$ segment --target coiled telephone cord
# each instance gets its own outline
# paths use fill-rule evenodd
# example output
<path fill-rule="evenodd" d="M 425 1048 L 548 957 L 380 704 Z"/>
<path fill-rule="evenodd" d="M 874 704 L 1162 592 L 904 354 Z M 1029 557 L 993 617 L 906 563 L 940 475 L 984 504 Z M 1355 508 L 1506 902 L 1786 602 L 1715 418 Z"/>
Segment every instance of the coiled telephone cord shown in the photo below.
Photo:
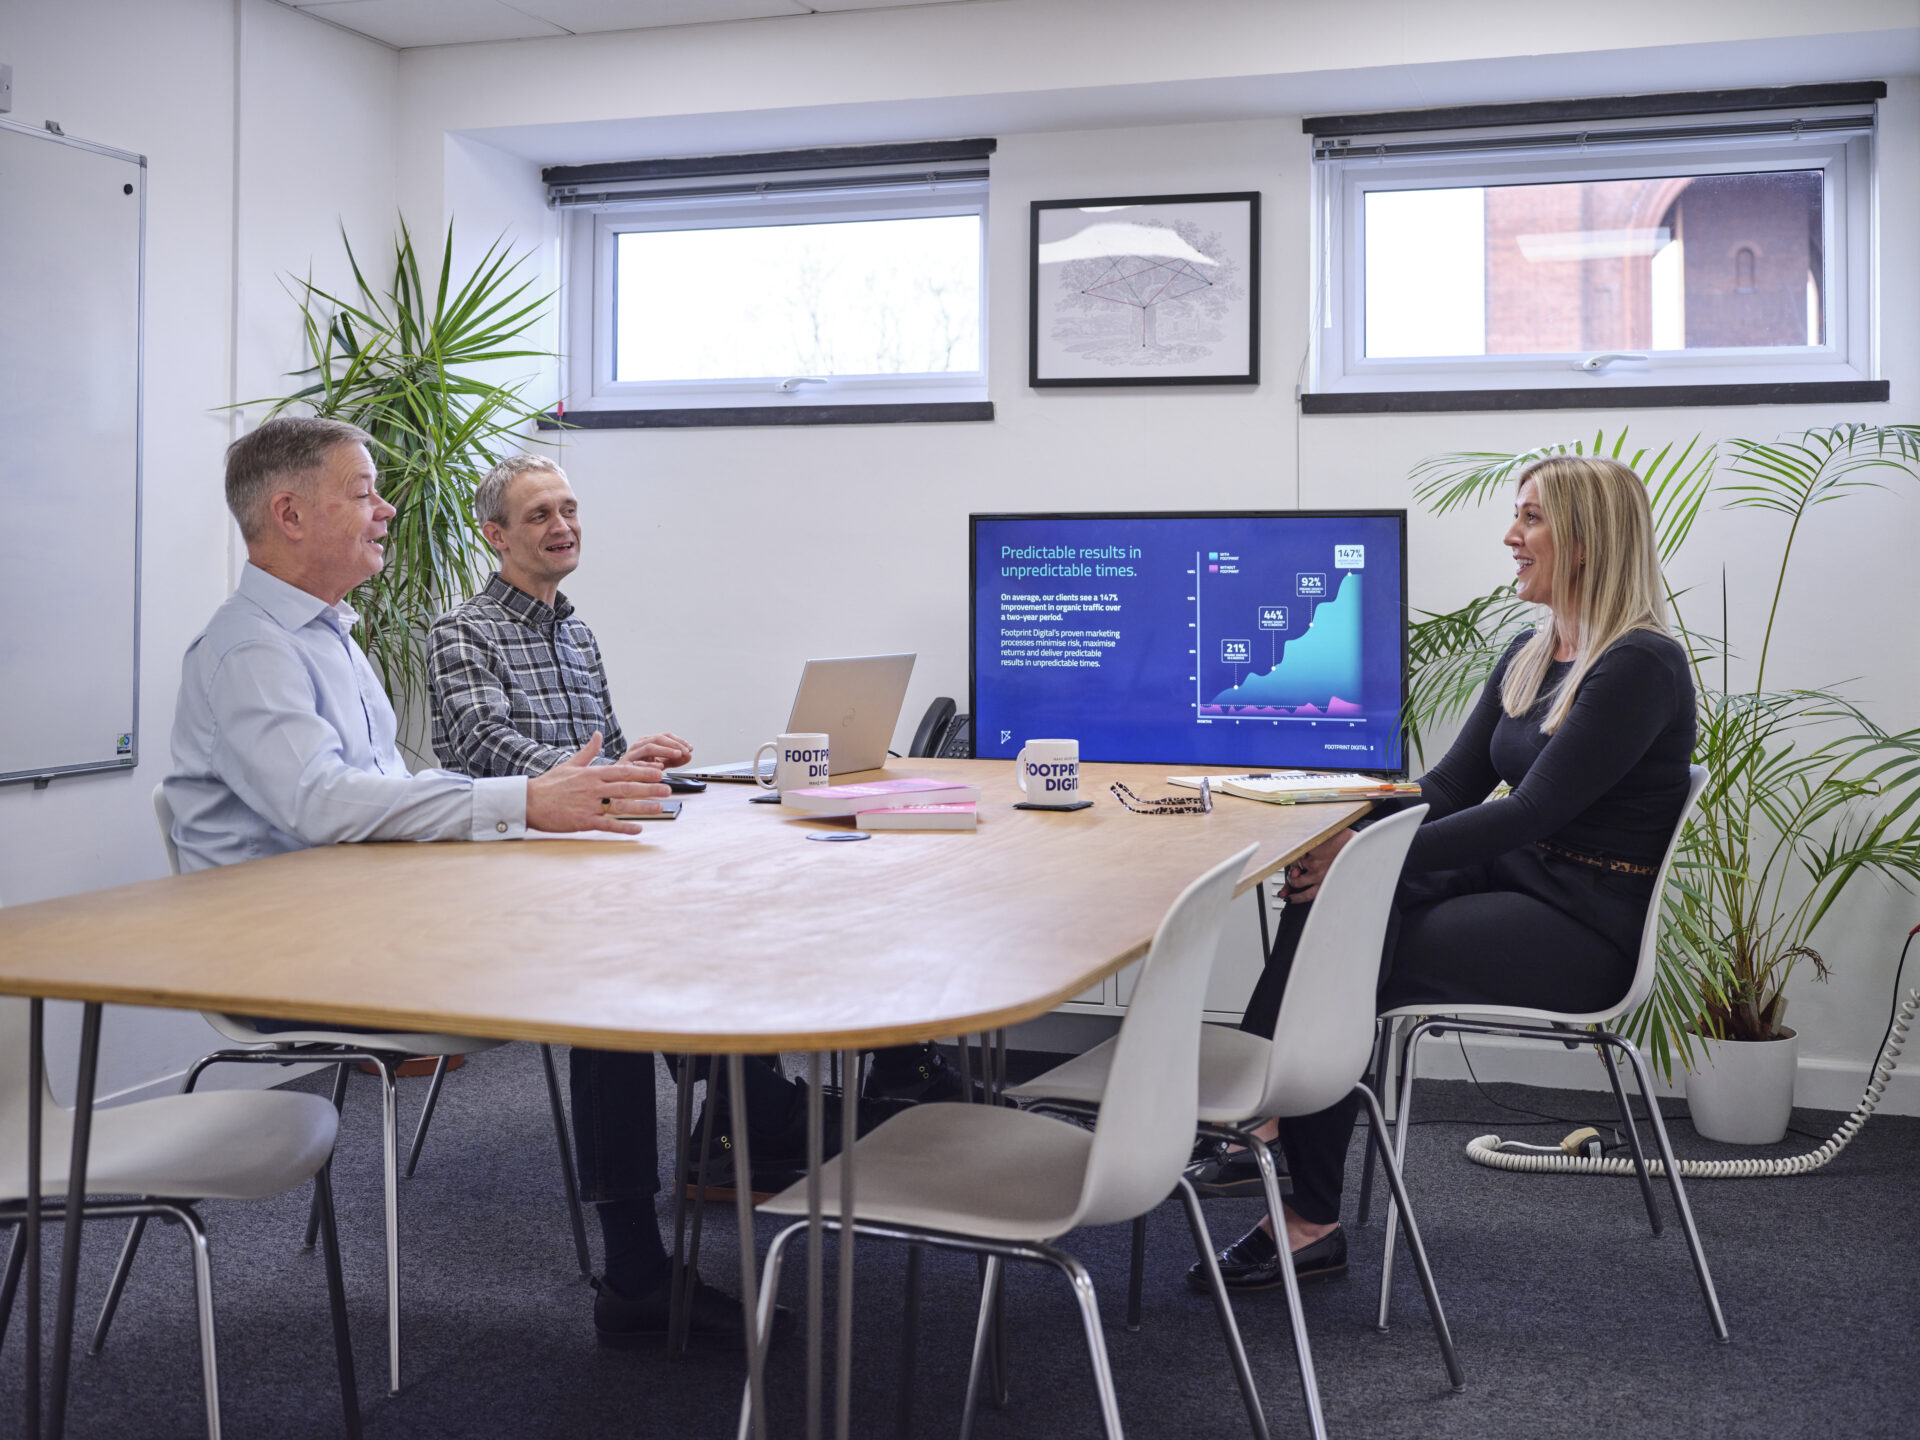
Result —
<path fill-rule="evenodd" d="M 1810 1173 L 1824 1167 L 1846 1147 L 1879 1105 L 1920 1006 L 1920 989 L 1910 990 L 1893 1017 L 1860 1103 L 1825 1143 L 1808 1154 L 1772 1159 L 1680 1160 L 1680 1174 L 1687 1178 L 1746 1178 L 1790 1176 Z M 1632 1175 L 1636 1171 L 1630 1158 L 1503 1150 L 1501 1137 L 1489 1134 L 1467 1142 L 1467 1156 L 1477 1164 L 1512 1171 L 1571 1174 Z M 1663 1161 L 1650 1156 L 1646 1162 L 1649 1175 L 1665 1176 Z"/>

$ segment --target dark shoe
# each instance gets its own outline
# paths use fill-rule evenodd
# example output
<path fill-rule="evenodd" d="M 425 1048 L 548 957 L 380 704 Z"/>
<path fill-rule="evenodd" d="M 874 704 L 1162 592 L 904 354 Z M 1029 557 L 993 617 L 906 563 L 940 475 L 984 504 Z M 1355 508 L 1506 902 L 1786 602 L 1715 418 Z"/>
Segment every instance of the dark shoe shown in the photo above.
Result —
<path fill-rule="evenodd" d="M 1284 1284 L 1280 1254 L 1274 1239 L 1258 1224 L 1237 1241 L 1216 1254 L 1223 1282 L 1229 1291 L 1248 1291 L 1268 1289 Z M 1329 1280 L 1345 1274 L 1347 1266 L 1347 1249 L 1343 1229 L 1337 1228 L 1300 1250 L 1292 1252 L 1292 1263 L 1299 1282 Z M 1195 1290 L 1206 1294 L 1210 1287 L 1203 1267 L 1198 1261 L 1188 1271 L 1188 1284 Z"/>
<path fill-rule="evenodd" d="M 670 1281 L 666 1279 L 639 1297 L 626 1297 L 598 1275 L 591 1281 L 596 1292 L 592 1317 L 601 1344 L 634 1347 L 665 1343 L 669 1321 Z M 700 1281 L 694 1273 L 688 1332 L 689 1346 L 714 1351 L 741 1352 L 744 1348 L 744 1312 L 737 1299 Z"/>
<path fill-rule="evenodd" d="M 878 1060 L 868 1078 L 865 1092 L 868 1098 L 913 1103 L 959 1102 L 967 1099 L 967 1086 L 960 1073 L 937 1048 L 929 1044 L 902 1048 L 915 1054 L 912 1065 L 889 1064 L 883 1070 Z M 973 1085 L 975 1099 L 984 1100 L 984 1088 L 976 1080 Z M 901 1057 L 890 1056 L 891 1061 Z"/>
<path fill-rule="evenodd" d="M 1265 1192 L 1258 1166 L 1250 1149 L 1233 1146 L 1224 1141 L 1207 1142 L 1212 1148 L 1204 1157 L 1198 1156 L 1186 1171 L 1186 1176 L 1200 1198 L 1263 1198 Z"/>
<path fill-rule="evenodd" d="M 913 1063 L 905 1066 L 890 1064 L 883 1066 L 877 1061 L 867 1080 L 865 1095 L 870 1101 L 898 1105 L 926 1103 L 986 1103 L 988 1096 L 984 1080 L 975 1077 L 970 1085 L 958 1069 L 932 1044 L 902 1048 L 913 1053 Z M 1016 1102 L 1003 1096 L 1000 1103 L 1017 1109 Z"/>

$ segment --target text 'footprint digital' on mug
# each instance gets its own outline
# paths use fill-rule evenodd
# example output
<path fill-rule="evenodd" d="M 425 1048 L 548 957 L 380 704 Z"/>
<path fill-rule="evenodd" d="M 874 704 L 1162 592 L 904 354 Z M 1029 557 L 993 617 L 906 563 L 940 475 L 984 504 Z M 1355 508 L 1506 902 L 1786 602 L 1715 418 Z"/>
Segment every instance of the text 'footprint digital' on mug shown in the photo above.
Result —
<path fill-rule="evenodd" d="M 1034 739 L 1025 743 L 1016 759 L 1018 781 L 1029 806 L 1070 808 L 1080 801 L 1078 743 L 1075 739 Z"/>
<path fill-rule="evenodd" d="M 829 784 L 829 736 L 825 733 L 788 733 L 762 744 L 755 755 L 755 781 L 761 788 L 781 792 Z M 774 752 L 774 770 L 769 778 L 762 768 L 761 757 L 769 750 Z"/>

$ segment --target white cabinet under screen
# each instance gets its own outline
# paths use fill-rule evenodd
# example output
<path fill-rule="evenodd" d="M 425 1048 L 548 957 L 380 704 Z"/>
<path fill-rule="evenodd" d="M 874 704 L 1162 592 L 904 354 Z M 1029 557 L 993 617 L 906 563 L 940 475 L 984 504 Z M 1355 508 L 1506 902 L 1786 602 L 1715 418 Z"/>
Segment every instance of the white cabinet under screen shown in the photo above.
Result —
<path fill-rule="evenodd" d="M 1251 890 L 1234 901 L 1224 928 L 1205 999 L 1205 1018 L 1219 1022 L 1238 1022 L 1264 966 L 1257 893 Z M 1137 961 L 1095 987 L 1057 1008 L 1059 1013 L 1118 1017 L 1125 1013 L 1141 966 Z M 1280 912 L 1273 880 L 1262 884 L 1267 891 L 1269 933 Z"/>

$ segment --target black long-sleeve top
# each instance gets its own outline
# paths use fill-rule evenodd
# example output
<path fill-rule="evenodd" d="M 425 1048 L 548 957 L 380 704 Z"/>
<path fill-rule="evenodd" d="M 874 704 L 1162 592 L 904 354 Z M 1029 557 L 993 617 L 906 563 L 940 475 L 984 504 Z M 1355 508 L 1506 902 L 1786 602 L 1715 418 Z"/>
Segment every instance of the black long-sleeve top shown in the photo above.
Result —
<path fill-rule="evenodd" d="M 1507 668 L 1532 631 L 1515 638 L 1490 676 L 1457 739 L 1442 760 L 1420 778 L 1421 800 L 1431 807 L 1410 848 L 1407 873 L 1476 865 L 1523 845 L 1545 840 L 1588 855 L 1658 866 L 1687 794 L 1696 723 L 1694 686 L 1686 654 L 1673 638 L 1636 630 L 1615 641 L 1589 669 L 1562 725 L 1550 736 L 1538 728 L 1572 662 L 1553 663 L 1534 707 L 1525 718 L 1505 715 L 1499 694 Z M 1493 801 L 1486 797 L 1504 779 L 1512 793 Z"/>

